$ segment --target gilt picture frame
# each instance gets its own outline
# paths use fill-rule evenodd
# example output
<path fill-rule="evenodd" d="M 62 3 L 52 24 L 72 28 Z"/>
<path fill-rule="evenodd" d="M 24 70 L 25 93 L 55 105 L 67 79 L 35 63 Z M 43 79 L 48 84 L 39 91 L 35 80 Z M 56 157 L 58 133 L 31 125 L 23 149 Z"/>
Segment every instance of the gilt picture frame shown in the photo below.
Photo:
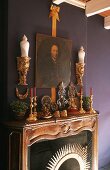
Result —
<path fill-rule="evenodd" d="M 66 86 L 69 84 L 71 76 L 71 60 L 72 46 L 72 42 L 71 40 L 58 37 L 54 37 L 42 34 L 37 34 L 36 37 L 36 61 L 35 66 L 36 64 L 35 71 L 35 84 L 37 88 L 48 88 L 57 87 L 60 82 L 63 81 L 64 85 Z"/>

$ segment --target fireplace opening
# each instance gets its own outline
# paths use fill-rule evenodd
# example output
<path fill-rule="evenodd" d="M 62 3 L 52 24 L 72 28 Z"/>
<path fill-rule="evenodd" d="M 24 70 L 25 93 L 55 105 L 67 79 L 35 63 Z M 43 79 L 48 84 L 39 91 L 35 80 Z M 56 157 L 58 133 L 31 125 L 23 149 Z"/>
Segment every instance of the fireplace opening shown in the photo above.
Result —
<path fill-rule="evenodd" d="M 33 144 L 28 148 L 29 150 L 28 158 L 29 160 L 29 170 L 92 170 L 92 132 L 85 130 L 87 131 L 82 131 L 82 132 L 74 136 L 74 135 L 67 137 L 51 140 L 37 142 Z"/>
<path fill-rule="evenodd" d="M 71 159 L 67 159 L 60 167 L 59 170 L 75 170 L 73 169 L 77 170 L 80 170 L 80 166 L 78 161 L 75 159 L 73 158 L 69 158 Z"/>

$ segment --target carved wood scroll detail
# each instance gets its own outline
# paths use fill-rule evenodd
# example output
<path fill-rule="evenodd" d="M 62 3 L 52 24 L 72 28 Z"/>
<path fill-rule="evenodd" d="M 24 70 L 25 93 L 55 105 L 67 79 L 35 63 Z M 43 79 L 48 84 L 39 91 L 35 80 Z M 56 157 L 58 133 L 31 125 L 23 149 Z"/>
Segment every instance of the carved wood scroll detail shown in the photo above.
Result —
<path fill-rule="evenodd" d="M 77 120 L 69 120 L 58 122 L 57 123 L 53 122 L 47 124 L 43 124 L 35 126 L 31 126 L 28 128 L 26 128 L 26 135 L 27 141 L 27 145 L 32 145 L 34 143 L 39 141 L 48 139 L 49 140 L 55 139 L 63 137 L 65 137 L 78 134 L 79 133 L 84 130 L 94 131 L 96 123 L 96 117 L 87 117 L 89 118 L 85 118 Z"/>

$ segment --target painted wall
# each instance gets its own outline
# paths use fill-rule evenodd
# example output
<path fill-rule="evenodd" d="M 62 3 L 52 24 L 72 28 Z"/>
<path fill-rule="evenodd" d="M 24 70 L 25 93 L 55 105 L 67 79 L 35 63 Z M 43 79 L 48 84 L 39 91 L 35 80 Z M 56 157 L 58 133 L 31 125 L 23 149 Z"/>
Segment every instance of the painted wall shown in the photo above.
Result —
<path fill-rule="evenodd" d="M 32 4 L 31 0 L 25 1 L 20 0 L 16 2 L 14 0 L 10 1 L 9 0 L 8 15 L 8 88 L 7 86 L 8 92 L 8 104 L 14 97 L 15 99 L 15 88 L 18 82 L 18 74 L 16 66 L 16 57 L 20 56 L 20 48 L 19 44 L 23 35 L 26 34 L 30 43 L 30 48 L 29 55 L 31 58 L 31 65 L 29 73 L 28 71 L 28 76 L 27 78 L 29 83 L 29 87 L 34 85 L 34 80 L 35 74 L 34 76 L 35 69 L 36 47 L 36 33 L 40 33 L 44 34 L 51 35 L 51 19 L 49 19 L 49 14 L 50 2 L 48 1 L 41 2 L 41 0 L 34 0 Z M 85 20 L 84 11 L 77 8 L 73 8 L 71 5 L 63 4 L 61 5 L 60 18 L 61 22 L 57 24 L 57 36 L 59 37 L 63 37 L 68 39 L 72 39 L 73 43 L 72 56 L 71 58 L 72 64 L 71 74 L 72 73 L 71 79 L 73 79 L 73 73 L 75 68 L 74 65 L 75 61 L 77 57 L 77 52 L 81 45 L 83 45 L 85 49 L 86 47 L 86 24 Z M 37 89 L 37 94 L 38 96 L 42 96 L 46 94 L 50 95 L 50 89 Z"/>
<path fill-rule="evenodd" d="M 110 70 L 110 65 L 109 67 L 110 59 L 110 34 L 110 30 L 105 30 L 103 27 L 103 18 L 102 18 L 98 16 L 95 16 L 88 18 L 88 43 L 87 50 L 88 48 L 87 63 L 87 87 L 91 87 L 92 86 L 94 90 L 94 108 L 99 111 L 100 115 L 99 116 L 99 164 L 100 166 L 106 164 L 110 161 L 110 151 L 109 153 L 110 147 L 110 141 L 109 143 L 110 137 L 109 125 L 110 119 L 110 96 L 110 86 L 109 88 L 110 80 L 109 76 Z M 88 93 L 88 88 L 87 91 Z"/>
<path fill-rule="evenodd" d="M 87 52 L 86 61 L 86 74 L 85 78 L 86 84 L 85 82 L 86 91 L 88 94 L 88 89 L 91 85 L 94 90 L 94 107 L 100 112 L 99 121 L 99 162 L 100 166 L 110 161 L 110 156 L 109 152 L 110 146 L 109 138 L 110 140 L 109 123 L 110 116 L 109 113 L 110 111 L 109 100 L 110 93 L 109 88 L 109 82 L 110 82 L 108 74 L 109 72 L 109 64 L 110 60 L 109 56 L 110 52 L 109 44 L 110 38 L 110 31 L 106 31 L 103 27 L 103 18 L 99 16 L 94 16 L 90 18 L 86 18 L 83 10 L 65 3 L 60 6 L 61 7 L 60 16 L 61 21 L 58 23 L 57 36 L 72 39 L 73 41 L 72 57 L 71 60 L 73 68 L 72 69 L 72 81 L 73 78 L 74 63 L 77 57 L 77 52 L 82 44 L 86 50 L 87 46 L 86 54 Z M 18 81 L 18 74 L 16 66 L 16 57 L 20 56 L 20 50 L 19 43 L 23 35 L 26 34 L 30 43 L 30 48 L 29 55 L 31 58 L 31 63 L 30 72 L 28 73 L 28 77 L 29 87 L 34 85 L 34 80 L 36 48 L 36 33 L 41 33 L 51 35 L 51 20 L 48 18 L 49 14 L 50 1 L 33 0 L 33 1 L 29 0 L 19 1 L 12 0 L 8 2 L 8 32 L 7 65 L 7 98 L 8 103 L 13 99 L 15 99 L 15 88 Z M 41 96 L 45 94 L 50 94 L 50 89 L 38 89 L 37 92 L 38 96 Z M 10 117 L 9 111 L 4 117 Z"/>

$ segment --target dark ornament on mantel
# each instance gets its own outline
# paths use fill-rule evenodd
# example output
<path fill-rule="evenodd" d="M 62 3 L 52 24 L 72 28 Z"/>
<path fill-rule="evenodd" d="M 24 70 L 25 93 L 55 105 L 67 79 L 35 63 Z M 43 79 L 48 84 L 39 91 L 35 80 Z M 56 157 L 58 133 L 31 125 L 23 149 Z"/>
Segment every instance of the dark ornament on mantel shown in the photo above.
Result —
<path fill-rule="evenodd" d="M 75 85 L 71 82 L 68 87 L 68 98 L 69 96 L 68 101 L 68 105 L 69 105 L 68 109 L 68 113 L 69 113 L 72 114 L 70 113 L 74 114 L 74 112 L 78 111 L 78 109 L 76 103 L 77 98 L 76 97 L 77 91 Z"/>
<path fill-rule="evenodd" d="M 66 92 L 63 82 L 62 82 L 59 84 L 58 97 L 57 103 L 60 111 L 65 110 L 66 106 L 68 103 L 67 99 L 66 98 Z"/>
<path fill-rule="evenodd" d="M 51 111 L 50 113 L 51 105 L 51 98 L 48 96 L 43 96 L 42 101 L 41 99 L 42 106 L 42 110 L 43 118 L 51 118 L 52 116 Z"/>
<path fill-rule="evenodd" d="M 53 114 L 55 112 L 58 111 L 58 107 L 57 103 L 53 102 L 51 104 L 51 110 Z"/>

